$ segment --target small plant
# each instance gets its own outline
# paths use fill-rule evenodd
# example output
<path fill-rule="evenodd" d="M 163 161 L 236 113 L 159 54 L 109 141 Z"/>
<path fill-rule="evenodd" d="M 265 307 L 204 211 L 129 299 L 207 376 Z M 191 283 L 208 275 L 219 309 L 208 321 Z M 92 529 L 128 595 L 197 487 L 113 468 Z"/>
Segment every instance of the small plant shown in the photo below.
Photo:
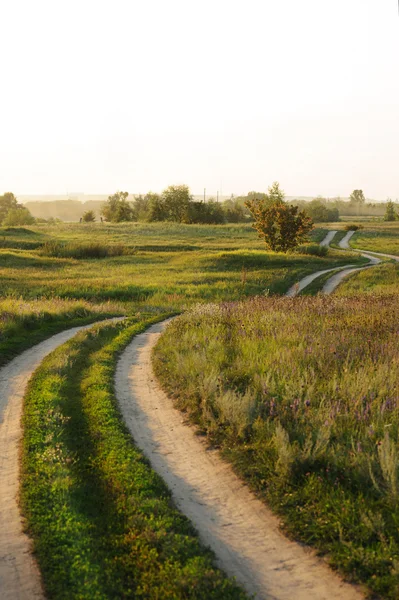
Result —
<path fill-rule="evenodd" d="M 345 225 L 344 229 L 347 231 L 355 231 L 360 230 L 364 228 L 363 225 L 359 224 L 349 223 Z"/>

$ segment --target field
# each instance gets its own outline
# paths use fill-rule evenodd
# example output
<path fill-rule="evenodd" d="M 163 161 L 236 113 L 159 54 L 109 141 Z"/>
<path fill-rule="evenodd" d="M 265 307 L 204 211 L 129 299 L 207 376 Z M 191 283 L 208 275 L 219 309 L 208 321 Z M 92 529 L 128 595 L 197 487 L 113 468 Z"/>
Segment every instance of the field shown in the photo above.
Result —
<path fill-rule="evenodd" d="M 213 555 L 201 545 L 190 523 L 172 504 L 168 490 L 132 442 L 119 414 L 112 386 L 117 357 L 133 336 L 168 315 L 182 313 L 161 338 L 154 356 L 155 371 L 164 388 L 214 446 L 218 446 L 237 472 L 282 517 L 286 533 L 326 554 L 331 564 L 350 580 L 365 583 L 376 596 L 393 599 L 399 595 L 399 538 L 397 532 L 399 483 L 397 369 L 399 355 L 396 348 L 398 265 L 389 261 L 346 280 L 332 297 L 315 296 L 324 279 L 316 280 L 301 298 L 281 298 L 302 277 L 320 270 L 366 262 L 359 254 L 331 248 L 324 257 L 315 244 L 325 238 L 328 228 L 315 229 L 309 247 L 286 255 L 266 252 L 250 225 L 195 226 L 160 223 L 101 225 L 44 225 L 0 230 L 0 366 L 25 349 L 60 330 L 114 316 L 127 315 L 125 323 L 102 325 L 83 333 L 51 354 L 37 371 L 25 399 L 21 502 L 47 591 L 51 598 L 246 598 L 245 594 L 213 564 Z M 372 222 L 352 238 L 353 247 L 399 254 L 398 226 Z"/>
<path fill-rule="evenodd" d="M 397 315 L 399 305 L 397 295 L 380 297 L 376 295 L 347 298 L 341 296 L 293 299 L 269 298 L 195 308 L 176 320 L 167 330 L 157 346 L 155 357 L 156 372 L 167 392 L 174 397 L 179 408 L 189 413 L 193 421 L 219 446 L 238 472 L 283 516 L 287 532 L 329 554 L 331 563 L 353 579 L 367 583 L 370 589 L 386 598 L 397 598 L 399 593 L 399 570 L 398 501 L 399 488 L 398 419 L 399 355 L 396 340 L 399 330 Z"/>
<path fill-rule="evenodd" d="M 194 302 L 237 300 L 252 295 L 283 293 L 300 278 L 316 270 L 344 264 L 347 258 L 332 250 L 326 258 L 304 254 L 282 255 L 264 252 L 262 244 L 250 226 L 192 226 L 165 224 L 75 225 L 25 227 L 0 230 L 0 274 L 1 284 L 0 307 L 0 363 L 21 349 L 64 326 L 67 321 L 136 313 L 137 309 L 158 312 L 183 309 Z M 93 254 L 116 249 L 119 255 L 92 259 Z M 315 240 L 324 238 L 325 230 L 314 231 Z M 60 246 L 69 258 L 54 256 L 60 252 Z"/>
<path fill-rule="evenodd" d="M 368 223 L 364 230 L 361 230 L 355 234 L 351 241 L 351 247 L 366 250 L 367 249 L 390 254 L 399 255 L 399 226 L 398 222 L 381 222 L 377 223 Z"/>

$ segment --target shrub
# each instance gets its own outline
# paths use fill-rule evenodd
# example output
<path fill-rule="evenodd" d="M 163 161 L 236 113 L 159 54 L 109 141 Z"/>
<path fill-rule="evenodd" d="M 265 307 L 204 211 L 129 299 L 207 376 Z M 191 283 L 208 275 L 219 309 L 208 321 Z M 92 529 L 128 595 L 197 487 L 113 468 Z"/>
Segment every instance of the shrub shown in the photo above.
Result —
<path fill-rule="evenodd" d="M 306 245 L 301 245 L 294 249 L 294 253 L 304 254 L 321 257 L 327 256 L 328 252 L 328 246 L 321 246 L 318 244 L 304 244 Z"/>
<path fill-rule="evenodd" d="M 40 250 L 43 255 L 61 258 L 90 259 L 91 258 L 102 258 L 125 255 L 132 254 L 134 253 L 134 249 L 122 244 L 108 245 L 93 242 L 89 243 L 64 243 L 53 240 L 44 243 Z"/>
<path fill-rule="evenodd" d="M 349 223 L 345 225 L 344 229 L 347 231 L 356 231 L 364 228 L 363 225 L 359 224 L 355 224 Z"/>

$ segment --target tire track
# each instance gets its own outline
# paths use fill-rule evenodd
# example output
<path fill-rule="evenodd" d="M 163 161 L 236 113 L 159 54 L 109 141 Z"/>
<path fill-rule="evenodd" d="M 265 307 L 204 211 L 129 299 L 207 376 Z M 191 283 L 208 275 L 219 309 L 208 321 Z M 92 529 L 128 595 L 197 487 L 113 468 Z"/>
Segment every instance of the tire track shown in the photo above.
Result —
<path fill-rule="evenodd" d="M 39 570 L 32 554 L 32 546 L 30 538 L 23 532 L 23 523 L 18 504 L 19 484 L 19 448 L 22 437 L 21 419 L 23 406 L 23 400 L 29 380 L 33 373 L 48 354 L 83 330 L 93 327 L 95 323 L 86 326 L 76 327 L 57 334 L 24 352 L 0 369 L 0 547 L 0 600 L 44 600 L 44 595 Z M 122 319 L 111 319 L 114 322 Z"/>
<path fill-rule="evenodd" d="M 233 472 L 230 466 L 196 434 L 195 429 L 184 422 L 184 418 L 156 383 L 151 364 L 151 351 L 167 322 L 155 325 L 134 339 L 119 359 L 115 377 L 116 395 L 125 421 L 136 443 L 148 458 L 152 466 L 166 482 L 179 509 L 192 521 L 204 543 L 212 548 L 216 555 L 219 566 L 259 600 L 359 600 L 364 597 L 357 588 L 343 582 L 315 553 L 284 537 L 279 530 L 279 521 L 263 503 L 257 499 Z"/>

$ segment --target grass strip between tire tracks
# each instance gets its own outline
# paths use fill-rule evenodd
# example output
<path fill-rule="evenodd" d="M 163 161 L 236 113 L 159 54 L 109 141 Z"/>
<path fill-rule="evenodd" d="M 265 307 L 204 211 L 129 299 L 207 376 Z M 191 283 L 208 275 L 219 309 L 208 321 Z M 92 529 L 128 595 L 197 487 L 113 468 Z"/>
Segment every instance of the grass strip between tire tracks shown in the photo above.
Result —
<path fill-rule="evenodd" d="M 26 527 L 34 541 L 34 548 L 48 598 L 65 599 L 152 598 L 245 599 L 245 593 L 213 566 L 213 553 L 202 547 L 191 523 L 174 508 L 167 487 L 135 446 L 121 418 L 113 392 L 114 369 L 118 355 L 135 335 L 163 317 L 152 317 L 115 324 L 101 324 L 80 334 L 47 357 L 32 379 L 25 400 L 23 423 L 21 505 L 26 521 Z"/>

